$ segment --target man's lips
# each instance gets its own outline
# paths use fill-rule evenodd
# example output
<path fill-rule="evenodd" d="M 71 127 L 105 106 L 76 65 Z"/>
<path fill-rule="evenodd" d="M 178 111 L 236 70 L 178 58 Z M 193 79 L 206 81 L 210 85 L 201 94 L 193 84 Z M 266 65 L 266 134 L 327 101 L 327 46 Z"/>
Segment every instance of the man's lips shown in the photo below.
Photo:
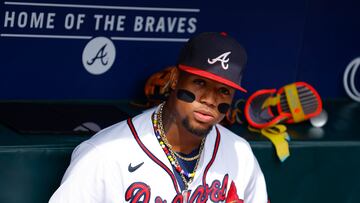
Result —
<path fill-rule="evenodd" d="M 201 122 L 206 123 L 210 122 L 214 120 L 214 116 L 209 112 L 200 110 L 198 111 L 194 111 L 194 116 L 196 120 Z"/>

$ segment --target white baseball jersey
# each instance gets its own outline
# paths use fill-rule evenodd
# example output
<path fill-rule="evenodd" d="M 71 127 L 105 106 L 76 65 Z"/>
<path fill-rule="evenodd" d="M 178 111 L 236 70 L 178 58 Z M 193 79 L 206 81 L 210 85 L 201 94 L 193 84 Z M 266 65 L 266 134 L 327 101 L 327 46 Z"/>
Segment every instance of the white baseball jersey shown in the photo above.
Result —
<path fill-rule="evenodd" d="M 243 139 L 220 125 L 216 125 L 207 136 L 195 176 L 186 191 L 181 191 L 171 165 L 155 137 L 151 116 L 154 111 L 148 111 L 131 119 L 116 124 L 101 131 L 88 140 L 80 144 L 73 152 L 71 162 L 63 178 L 60 186 L 50 199 L 50 203 L 90 203 L 153 202 L 159 203 L 172 202 L 229 202 L 238 198 L 236 202 L 257 203 L 267 203 L 266 184 L 261 170 L 248 143 Z"/>

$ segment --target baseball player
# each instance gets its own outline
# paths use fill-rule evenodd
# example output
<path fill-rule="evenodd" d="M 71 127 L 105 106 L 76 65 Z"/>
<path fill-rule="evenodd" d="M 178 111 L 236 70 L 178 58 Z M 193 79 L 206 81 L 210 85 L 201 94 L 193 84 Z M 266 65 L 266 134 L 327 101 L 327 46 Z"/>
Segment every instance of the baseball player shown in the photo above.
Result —
<path fill-rule="evenodd" d="M 188 41 L 182 50 L 177 64 L 178 70 L 176 78 L 171 85 L 172 90 L 166 102 L 135 117 L 106 128 L 78 146 L 73 152 L 71 162 L 63 178 L 60 186 L 50 199 L 51 203 L 64 202 L 85 203 L 102 202 L 154 202 L 159 203 L 172 202 L 176 203 L 189 202 L 232 202 L 267 203 L 267 195 L 266 186 L 263 174 L 255 157 L 249 145 L 245 140 L 218 124 L 224 117 L 229 108 L 236 90 L 245 91 L 240 85 L 242 74 L 246 61 L 246 54 L 244 49 L 232 38 L 225 33 L 201 33 Z"/>

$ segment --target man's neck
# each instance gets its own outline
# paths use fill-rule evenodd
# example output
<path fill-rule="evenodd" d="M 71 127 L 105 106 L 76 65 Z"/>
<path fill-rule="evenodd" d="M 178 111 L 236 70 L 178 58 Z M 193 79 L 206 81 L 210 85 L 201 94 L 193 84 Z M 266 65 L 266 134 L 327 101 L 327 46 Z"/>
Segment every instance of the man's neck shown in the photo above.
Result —
<path fill-rule="evenodd" d="M 172 149 L 177 152 L 182 152 L 180 153 L 188 154 L 199 147 L 201 143 L 202 139 L 202 137 L 197 136 L 189 132 L 182 124 L 180 120 L 176 120 L 175 116 L 170 113 L 168 105 L 165 105 L 163 111 L 162 119 L 163 123 L 165 134 L 170 145 L 171 144 L 172 145 Z"/>

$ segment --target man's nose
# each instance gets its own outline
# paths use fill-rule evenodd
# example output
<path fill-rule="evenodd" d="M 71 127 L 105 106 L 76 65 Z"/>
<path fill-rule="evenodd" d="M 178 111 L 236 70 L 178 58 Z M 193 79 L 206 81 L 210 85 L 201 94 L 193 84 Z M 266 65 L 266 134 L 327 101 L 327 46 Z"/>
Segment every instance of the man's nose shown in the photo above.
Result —
<path fill-rule="evenodd" d="M 205 91 L 204 91 L 201 96 L 200 98 L 200 102 L 210 106 L 216 106 L 217 96 L 216 91 L 209 89 Z"/>

